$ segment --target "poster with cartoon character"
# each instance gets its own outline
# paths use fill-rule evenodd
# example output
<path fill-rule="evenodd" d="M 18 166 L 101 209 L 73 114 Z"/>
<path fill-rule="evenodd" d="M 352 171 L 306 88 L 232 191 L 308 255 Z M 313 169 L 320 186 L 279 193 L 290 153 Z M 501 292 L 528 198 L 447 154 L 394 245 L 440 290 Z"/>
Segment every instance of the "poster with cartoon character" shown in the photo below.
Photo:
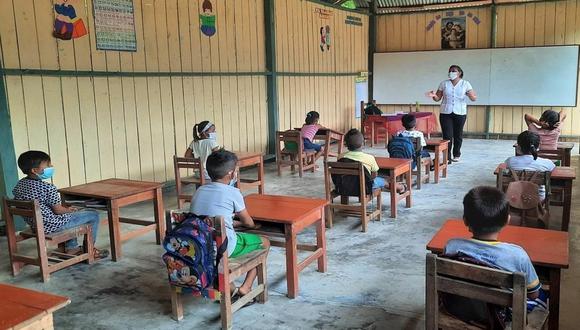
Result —
<path fill-rule="evenodd" d="M 87 34 L 87 30 L 84 21 L 80 16 L 84 13 L 84 6 L 81 0 L 55 0 L 53 6 L 55 17 L 53 31 L 53 37 L 63 40 L 69 40 L 79 38 Z"/>
<path fill-rule="evenodd" d="M 209 37 L 213 36 L 216 32 L 216 16 L 213 11 L 213 6 L 210 0 L 204 0 L 202 3 L 202 11 L 200 14 L 200 26 L 201 32 L 205 35 Z"/>

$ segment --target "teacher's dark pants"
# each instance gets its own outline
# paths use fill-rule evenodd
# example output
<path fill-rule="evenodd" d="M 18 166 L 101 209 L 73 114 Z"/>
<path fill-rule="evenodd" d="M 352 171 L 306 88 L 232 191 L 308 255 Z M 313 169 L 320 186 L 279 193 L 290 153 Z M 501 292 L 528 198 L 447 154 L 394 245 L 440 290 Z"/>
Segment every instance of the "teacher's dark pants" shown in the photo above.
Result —
<path fill-rule="evenodd" d="M 467 115 L 458 115 L 454 113 L 449 114 L 440 114 L 440 123 L 442 131 L 443 139 L 449 140 L 449 160 L 453 157 L 461 157 L 461 149 L 463 138 L 463 131 L 464 125 L 466 121 Z"/>

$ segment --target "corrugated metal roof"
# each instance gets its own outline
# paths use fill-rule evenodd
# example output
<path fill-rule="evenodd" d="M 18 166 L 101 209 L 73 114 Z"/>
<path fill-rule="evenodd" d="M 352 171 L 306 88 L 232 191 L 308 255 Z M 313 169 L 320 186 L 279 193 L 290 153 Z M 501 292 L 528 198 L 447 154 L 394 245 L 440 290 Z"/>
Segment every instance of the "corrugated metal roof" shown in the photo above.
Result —
<path fill-rule="evenodd" d="M 377 5 L 378 9 L 384 8 L 407 7 L 419 7 L 429 5 L 450 4 L 454 4 L 468 2 L 473 2 L 473 0 L 377 0 Z M 358 8 L 369 8 L 371 0 L 354 0 Z M 339 4 L 343 1 L 337 0 L 324 0 L 324 1 L 335 4 Z"/>

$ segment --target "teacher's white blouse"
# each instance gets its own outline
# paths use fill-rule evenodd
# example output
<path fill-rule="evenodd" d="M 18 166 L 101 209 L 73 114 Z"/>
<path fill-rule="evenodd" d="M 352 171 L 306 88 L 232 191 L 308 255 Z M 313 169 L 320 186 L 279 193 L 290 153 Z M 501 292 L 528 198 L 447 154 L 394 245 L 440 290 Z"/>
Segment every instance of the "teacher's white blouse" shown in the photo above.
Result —
<path fill-rule="evenodd" d="M 441 106 L 440 113 L 445 114 L 449 114 L 454 113 L 460 115 L 467 115 L 467 100 L 469 99 L 466 93 L 473 89 L 471 85 L 468 81 L 462 79 L 454 86 L 451 80 L 446 80 L 440 83 L 438 90 L 442 91 L 443 93 Z"/>

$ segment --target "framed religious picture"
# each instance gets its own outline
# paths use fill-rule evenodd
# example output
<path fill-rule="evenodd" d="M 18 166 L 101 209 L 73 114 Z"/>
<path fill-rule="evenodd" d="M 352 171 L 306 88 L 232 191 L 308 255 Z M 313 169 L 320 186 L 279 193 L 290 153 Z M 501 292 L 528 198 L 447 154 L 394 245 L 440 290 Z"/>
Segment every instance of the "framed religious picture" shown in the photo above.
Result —
<path fill-rule="evenodd" d="M 441 19 L 441 49 L 464 49 L 466 44 L 466 19 L 464 15 L 459 17 L 446 17 Z"/>

